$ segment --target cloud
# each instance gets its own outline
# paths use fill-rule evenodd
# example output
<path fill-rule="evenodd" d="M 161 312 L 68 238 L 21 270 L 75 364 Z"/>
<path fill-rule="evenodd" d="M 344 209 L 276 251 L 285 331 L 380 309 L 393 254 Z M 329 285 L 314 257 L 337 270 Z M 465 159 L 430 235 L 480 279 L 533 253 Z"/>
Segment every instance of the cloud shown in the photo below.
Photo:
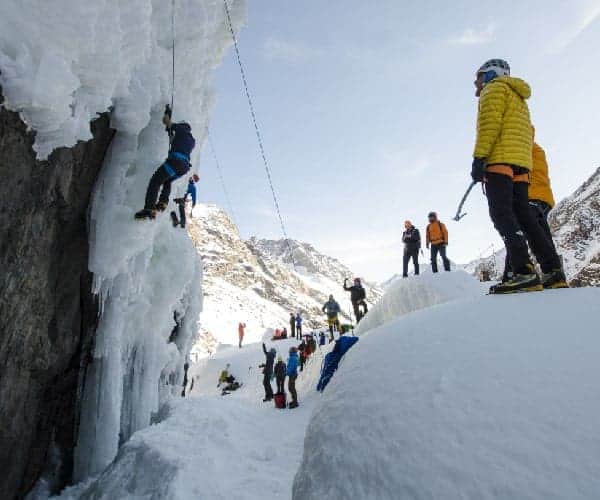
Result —
<path fill-rule="evenodd" d="M 301 42 L 285 40 L 273 37 L 270 37 L 265 40 L 263 47 L 263 54 L 269 59 L 282 61 L 295 64 L 298 63 L 302 63 L 315 58 L 321 53 L 317 50 Z"/>
<path fill-rule="evenodd" d="M 494 40 L 495 30 L 494 24 L 490 24 L 482 29 L 470 28 L 465 29 L 459 36 L 450 39 L 448 43 L 460 45 L 477 45 L 489 43 Z"/>
<path fill-rule="evenodd" d="M 600 18 L 600 5 L 596 0 L 587 2 L 578 15 L 575 23 L 563 32 L 559 37 L 556 44 L 556 50 L 559 51 L 564 49 L 583 33 L 590 25 Z"/>

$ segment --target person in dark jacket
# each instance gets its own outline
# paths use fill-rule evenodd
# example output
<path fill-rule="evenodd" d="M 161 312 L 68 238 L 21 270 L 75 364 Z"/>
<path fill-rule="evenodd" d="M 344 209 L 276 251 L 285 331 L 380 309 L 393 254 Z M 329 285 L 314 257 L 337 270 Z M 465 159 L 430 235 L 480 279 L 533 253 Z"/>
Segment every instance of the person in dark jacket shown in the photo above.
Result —
<path fill-rule="evenodd" d="M 351 302 L 353 306 L 356 322 L 359 323 L 362 318 L 368 311 L 368 307 L 365 300 L 366 298 L 366 292 L 361 282 L 360 278 L 355 278 L 352 286 L 348 286 L 348 281 L 346 278 L 344 281 L 344 291 L 350 291 L 351 295 Z"/>
<path fill-rule="evenodd" d="M 302 336 L 302 328 L 303 320 L 300 314 L 301 313 L 297 313 L 295 320 L 296 320 L 296 333 L 298 338 L 301 338 Z"/>
<path fill-rule="evenodd" d="M 287 369 L 286 365 L 281 356 L 279 356 L 276 363 L 274 367 L 274 371 L 276 380 L 277 388 L 277 393 L 281 394 L 285 392 L 284 388 Z"/>
<path fill-rule="evenodd" d="M 296 337 L 296 319 L 294 314 L 292 313 L 290 313 L 290 321 L 289 319 L 291 337 L 294 338 Z"/>
<path fill-rule="evenodd" d="M 298 364 L 298 356 L 296 347 L 291 347 L 289 353 L 287 365 L 288 389 L 292 397 L 292 401 L 288 404 L 290 409 L 298 407 L 298 401 L 296 389 L 295 384 L 298 374 L 297 370 Z"/>
<path fill-rule="evenodd" d="M 168 205 L 172 182 L 185 175 L 191 169 L 190 156 L 195 146 L 195 141 L 189 124 L 184 122 L 178 123 L 172 123 L 170 110 L 168 107 L 163 117 L 163 123 L 169 136 L 170 146 L 167 159 L 155 172 L 151 178 L 146 193 L 144 209 L 135 214 L 135 219 L 154 219 L 157 211 L 164 211 Z M 161 190 L 160 196 L 157 201 L 159 190 Z"/>
<path fill-rule="evenodd" d="M 307 347 L 306 343 L 304 339 L 302 339 L 302 341 L 298 347 L 297 346 L 297 351 L 299 354 L 300 372 L 302 372 L 306 361 L 306 353 Z"/>
<path fill-rule="evenodd" d="M 319 334 L 319 346 L 324 346 L 326 343 L 326 338 L 325 333 L 321 331 Z"/>
<path fill-rule="evenodd" d="M 414 265 L 415 275 L 419 275 L 419 261 L 418 263 L 419 252 L 421 248 L 421 239 L 419 231 L 408 219 L 405 223 L 405 230 L 402 236 L 402 240 L 404 244 L 403 267 L 403 276 L 404 278 L 408 277 L 408 269 L 409 261 L 412 259 Z"/>
<path fill-rule="evenodd" d="M 271 383 L 270 381 L 273 374 L 274 363 L 276 354 L 276 350 L 272 347 L 268 352 L 265 345 L 263 342 L 262 346 L 266 359 L 264 364 L 260 365 L 263 369 L 263 383 L 265 390 L 265 397 L 263 400 L 263 402 L 271 401 L 273 397 L 273 393 Z"/>

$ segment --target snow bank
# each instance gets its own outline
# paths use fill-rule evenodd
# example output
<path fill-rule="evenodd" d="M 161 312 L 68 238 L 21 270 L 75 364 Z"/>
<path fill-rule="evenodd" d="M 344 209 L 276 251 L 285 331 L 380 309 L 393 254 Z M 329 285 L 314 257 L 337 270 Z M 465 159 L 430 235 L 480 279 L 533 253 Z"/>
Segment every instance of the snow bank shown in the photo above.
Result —
<path fill-rule="evenodd" d="M 89 122 L 100 112 L 113 108 L 111 126 L 117 130 L 95 188 L 90 215 L 90 270 L 95 274 L 95 290 L 102 298 L 102 311 L 93 356 L 84 381 L 78 444 L 75 453 L 75 480 L 80 480 L 103 470 L 115 456 L 119 446 L 137 430 L 149 425 L 151 416 L 169 396 L 174 382 L 181 380 L 183 363 L 196 333 L 202 298 L 200 261 L 185 231 L 173 230 L 166 215 L 155 222 L 134 222 L 133 213 L 143 207 L 144 193 L 150 176 L 165 158 L 169 143 L 160 121 L 164 107 L 171 100 L 171 3 L 158 0 L 100 0 L 86 3 L 76 0 L 6 0 L 0 4 L 0 81 L 8 108 L 17 111 L 36 135 L 34 148 L 39 158 L 46 158 L 54 148 L 90 138 Z M 211 73 L 232 43 L 223 3 L 206 0 L 177 0 L 175 15 L 176 37 L 176 85 L 173 119 L 190 122 L 198 143 L 192 163 L 197 163 L 213 99 L 210 84 Z M 243 0 L 228 0 L 237 30 L 244 16 Z M 185 187 L 185 180 L 174 186 L 175 195 Z"/>
<path fill-rule="evenodd" d="M 600 431 L 596 421 L 600 411 L 598 365 L 600 341 L 597 330 L 597 314 L 600 289 L 586 288 L 501 297 L 484 296 L 457 301 L 409 314 L 369 332 L 354 349 L 350 350 L 315 411 L 307 431 L 303 461 L 295 479 L 293 498 L 300 500 L 331 498 L 502 499 L 510 498 L 547 499 L 594 499 L 600 490 Z"/>
<path fill-rule="evenodd" d="M 454 271 L 434 274 L 428 273 L 403 279 L 399 278 L 390 283 L 386 289 L 386 293 L 362 320 L 357 329 L 359 335 L 386 323 L 401 315 L 442 303 L 464 298 L 478 296 L 482 293 L 481 284 L 470 275 L 462 271 Z"/>

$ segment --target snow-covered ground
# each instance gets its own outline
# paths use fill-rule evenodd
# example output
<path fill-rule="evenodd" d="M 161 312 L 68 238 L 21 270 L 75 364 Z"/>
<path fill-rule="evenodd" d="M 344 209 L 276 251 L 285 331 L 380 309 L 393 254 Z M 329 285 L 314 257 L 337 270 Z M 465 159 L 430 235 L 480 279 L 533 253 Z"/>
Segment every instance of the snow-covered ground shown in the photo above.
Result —
<path fill-rule="evenodd" d="M 121 448 L 115 461 L 96 479 L 69 489 L 59 497 L 64 500 L 84 499 L 109 500 L 130 498 L 232 500 L 260 500 L 267 498 L 282 500 L 291 498 L 291 485 L 302 456 L 304 434 L 313 409 L 320 396 L 315 390 L 320 370 L 323 352 L 318 351 L 300 374 L 297 383 L 300 406 L 293 410 L 278 410 L 272 403 L 262 403 L 264 395 L 261 370 L 257 366 L 264 361 L 261 344 L 252 344 L 242 348 L 226 347 L 210 358 L 206 358 L 189 370 L 195 385 L 188 397 L 171 401 L 161 414 L 162 421 L 138 432 Z M 220 371 L 229 363 L 231 372 L 244 385 L 237 391 L 223 397 L 216 386 Z M 287 353 L 294 340 L 267 342 L 268 349 L 273 345 L 287 361 Z"/>
<path fill-rule="evenodd" d="M 440 499 L 596 499 L 600 493 L 600 431 L 596 422 L 600 411 L 598 365 L 600 354 L 597 320 L 600 289 L 586 288 L 506 296 L 489 296 L 465 294 L 464 298 L 420 309 L 387 322 L 389 312 L 380 308 L 381 318 L 370 319 L 376 325 L 346 357 L 343 364 L 317 405 L 307 431 L 302 465 L 294 481 L 294 500 L 334 498 L 339 499 Z M 438 275 L 440 288 L 463 282 L 460 273 Z M 418 290 L 410 280 L 391 291 L 400 299 Z"/>
<path fill-rule="evenodd" d="M 395 283 L 381 303 L 368 314 L 372 328 L 363 328 L 360 342 L 348 352 L 323 395 L 315 391 L 323 356 L 330 348 L 319 351 L 298 380 L 300 407 L 295 410 L 276 410 L 271 403 L 263 403 L 262 377 L 258 366 L 265 359 L 260 344 L 224 348 L 189 369 L 195 385 L 186 399 L 173 400 L 161 411 L 160 422 L 136 433 L 121 449 L 115 461 L 97 478 L 63 492 L 62 499 L 168 498 L 173 499 L 353 499 L 597 499 L 600 488 L 600 433 L 596 422 L 600 406 L 600 378 L 596 375 L 600 349 L 596 325 L 600 290 L 594 288 L 551 291 L 510 296 L 485 296 L 478 282 L 462 272 L 408 278 Z M 222 397 L 216 385 L 219 373 L 229 363 L 231 373 L 244 384 L 238 391 Z M 270 342 L 284 357 L 294 340 Z"/>

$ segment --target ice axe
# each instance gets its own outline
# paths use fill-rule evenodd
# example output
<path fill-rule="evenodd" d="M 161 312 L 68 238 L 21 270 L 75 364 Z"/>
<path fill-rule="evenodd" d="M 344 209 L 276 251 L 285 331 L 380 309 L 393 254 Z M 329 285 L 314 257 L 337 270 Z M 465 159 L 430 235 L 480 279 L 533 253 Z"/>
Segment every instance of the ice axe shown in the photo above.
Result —
<path fill-rule="evenodd" d="M 455 221 L 460 221 L 463 217 L 467 215 L 466 213 L 461 213 L 461 212 L 466 201 L 470 193 L 473 188 L 477 183 L 478 182 L 472 181 L 467 190 L 461 200 L 458 207 L 456 214 L 453 219 Z"/>

